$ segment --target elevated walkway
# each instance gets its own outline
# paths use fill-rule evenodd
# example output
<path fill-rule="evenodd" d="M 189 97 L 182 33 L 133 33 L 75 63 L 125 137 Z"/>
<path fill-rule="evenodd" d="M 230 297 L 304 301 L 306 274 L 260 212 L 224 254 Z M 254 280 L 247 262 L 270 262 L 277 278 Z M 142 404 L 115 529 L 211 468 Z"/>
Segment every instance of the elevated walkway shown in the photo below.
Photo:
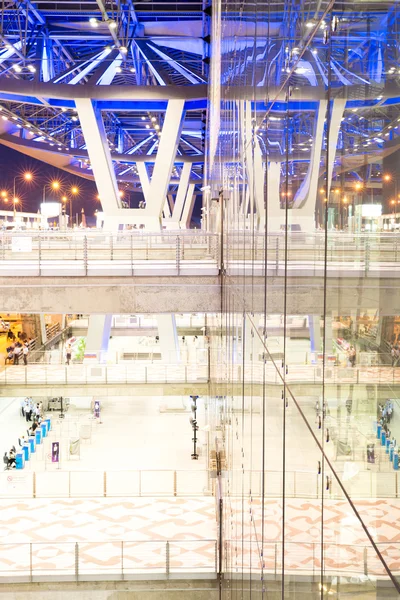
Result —
<path fill-rule="evenodd" d="M 29 312 L 143 314 L 194 312 L 217 312 L 221 306 L 219 235 L 199 232 L 168 232 L 145 234 L 140 231 L 111 234 L 87 230 L 74 232 L 0 233 L 0 305 L 8 312 Z M 256 235 L 254 252 L 246 254 L 243 232 L 239 232 L 224 248 L 224 266 L 232 287 L 243 288 L 243 277 L 252 277 L 253 292 L 250 296 L 253 305 L 242 309 L 264 312 L 264 258 L 266 254 L 269 280 L 267 313 L 275 314 L 281 311 L 285 277 L 287 273 L 288 304 L 287 309 L 289 314 L 320 314 L 323 304 L 323 285 L 325 274 L 328 279 L 327 310 L 350 311 L 357 305 L 366 309 L 379 307 L 382 315 L 398 315 L 398 293 L 400 286 L 400 258 L 397 238 L 391 234 L 360 236 L 349 234 L 329 233 L 327 263 L 325 269 L 324 234 L 290 234 L 286 261 L 284 236 L 277 234 L 268 236 L 266 252 L 264 235 Z"/>
<path fill-rule="evenodd" d="M 221 366 L 195 365 L 144 364 L 136 361 L 122 364 L 99 364 L 95 363 L 66 365 L 40 364 L 6 366 L 0 372 L 0 383 L 6 396 L 34 395 L 107 396 L 130 395 L 135 389 L 140 390 L 140 395 L 151 395 L 157 390 L 168 396 L 198 394 L 209 394 L 210 373 L 213 380 L 213 389 L 218 389 L 220 380 L 222 390 L 226 394 L 226 387 Z M 400 385 L 400 367 L 334 367 L 328 366 L 325 371 L 325 386 L 383 386 L 392 390 Z M 303 386 L 321 388 L 323 374 L 321 366 L 305 365 L 290 366 L 285 380 L 291 387 L 296 386 L 299 390 Z M 263 385 L 263 364 L 251 365 L 245 369 L 245 385 Z M 281 387 L 281 380 L 273 365 L 267 365 L 264 384 L 274 387 Z M 237 385 L 239 394 L 242 386 L 242 365 L 237 365 L 235 370 L 230 372 L 230 389 L 233 391 Z"/>

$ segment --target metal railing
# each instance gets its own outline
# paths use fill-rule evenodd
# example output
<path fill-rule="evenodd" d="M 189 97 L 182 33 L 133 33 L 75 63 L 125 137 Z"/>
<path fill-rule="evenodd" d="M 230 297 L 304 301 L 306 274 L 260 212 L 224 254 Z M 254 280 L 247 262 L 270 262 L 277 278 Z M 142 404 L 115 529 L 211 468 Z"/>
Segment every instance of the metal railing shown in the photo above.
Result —
<path fill-rule="evenodd" d="M 101 384 L 174 383 L 206 383 L 211 378 L 222 382 L 229 373 L 224 373 L 224 365 L 214 365 L 190 363 L 184 364 L 163 364 L 158 362 L 147 364 L 132 360 L 121 364 L 82 363 L 66 365 L 37 363 L 25 365 L 6 365 L 0 371 L 0 385 L 73 384 Z M 400 367 L 383 366 L 377 367 L 344 367 L 328 366 L 325 370 L 325 384 L 364 384 L 371 383 L 395 385 L 400 384 Z M 273 365 L 267 365 L 264 380 L 262 363 L 256 363 L 243 369 L 241 364 L 229 370 L 230 382 L 260 383 L 281 385 L 279 375 Z M 323 375 L 322 366 L 304 365 L 289 365 L 285 381 L 295 384 L 321 384 Z"/>
<path fill-rule="evenodd" d="M 360 470 L 353 478 L 343 480 L 343 475 L 339 470 L 338 472 L 349 495 L 353 498 L 400 498 L 400 478 L 398 472 L 393 470 L 383 471 Z M 324 479 L 316 472 L 298 470 L 298 471 L 285 471 L 285 494 L 287 498 L 321 499 L 323 493 L 324 499 L 340 500 L 344 498 L 343 493 L 335 481 L 330 478 L 329 484 L 329 490 L 326 490 L 326 478 Z M 283 476 L 281 471 L 273 471 L 267 470 L 264 474 L 265 486 L 264 495 L 269 498 L 282 498 Z M 251 496 L 260 498 L 262 490 L 262 471 L 251 471 L 251 474 L 247 472 L 245 478 L 245 486 L 251 478 Z M 243 475 L 242 471 L 232 471 L 231 475 L 240 479 Z M 335 463 L 337 470 L 341 466 Z"/>
<path fill-rule="evenodd" d="M 308 541 L 290 542 L 285 540 L 285 573 L 301 576 L 305 575 L 319 577 L 321 570 L 321 554 L 323 558 L 324 577 L 355 577 L 350 583 L 355 592 L 360 591 L 363 587 L 369 591 L 375 589 L 376 579 L 389 579 L 387 574 L 380 560 L 373 547 L 367 544 L 345 544 L 330 542 L 322 544 L 317 542 Z M 234 573 L 247 573 L 251 572 L 255 575 L 262 572 L 272 574 L 278 579 L 282 573 L 282 544 L 278 542 L 264 542 L 262 546 L 263 552 L 262 559 L 260 555 L 260 543 L 256 535 L 253 541 L 244 540 L 226 539 L 224 543 L 224 563 L 223 572 L 229 573 L 231 559 Z M 391 543 L 377 543 L 378 549 L 387 562 L 393 575 L 400 575 L 400 563 L 398 559 L 400 547 L 397 542 Z M 235 550 L 239 544 L 244 549 L 239 553 Z M 329 526 L 324 525 L 325 535 L 329 529 Z M 314 534 L 319 535 L 317 526 Z"/>
<path fill-rule="evenodd" d="M 400 384 L 400 367 L 384 366 L 367 366 L 345 367 L 330 365 L 325 367 L 325 383 L 332 384 L 346 383 L 357 384 L 373 383 L 388 384 Z M 225 367 L 222 363 L 217 367 L 211 366 L 211 377 L 218 381 L 222 381 L 229 376 L 230 381 L 237 382 L 244 380 L 248 382 L 262 383 L 264 366 L 261 362 L 245 365 L 244 370 L 242 365 L 230 366 L 229 371 L 225 371 Z M 310 384 L 321 384 L 323 376 L 323 365 L 296 365 L 287 364 L 286 381 L 295 384 L 305 383 Z M 272 364 L 266 364 L 265 369 L 265 381 L 269 384 L 281 384 L 281 380 L 277 371 Z"/>
<path fill-rule="evenodd" d="M 46 364 L 10 365 L 5 366 L 0 372 L 0 385 L 31 385 L 46 384 L 79 385 L 157 383 L 203 383 L 208 381 L 208 365 L 162 365 L 154 364 L 142 365 L 134 362 L 130 364 L 124 364 L 106 365 L 97 363 L 61 365 Z"/>
<path fill-rule="evenodd" d="M 28 470 L 51 455 L 50 446 L 37 446 L 36 453 L 23 471 L 10 471 L 0 472 L 0 498 L 58 498 L 99 497 L 145 497 L 166 496 L 187 497 L 215 495 L 213 472 L 208 470 L 128 470 L 70 471 L 58 469 L 59 465 L 48 462 L 48 468 L 53 470 Z M 361 470 L 351 479 L 343 482 L 348 492 L 353 498 L 400 498 L 399 475 L 397 471 L 381 471 Z M 325 482 L 315 471 L 286 471 L 285 482 L 285 495 L 289 498 L 320 499 Z M 282 472 L 267 470 L 264 475 L 265 481 L 265 496 L 269 498 L 280 498 L 282 494 L 283 479 Z M 261 494 L 262 478 L 262 471 L 252 471 L 251 475 L 246 471 L 246 485 L 251 485 L 251 495 L 258 498 Z M 339 487 L 331 480 L 329 491 L 324 490 L 324 498 L 335 500 L 344 498 Z M 242 472 L 231 471 L 230 476 L 239 478 L 242 476 Z M 61 466 L 65 463 L 61 451 Z"/>
<path fill-rule="evenodd" d="M 67 471 L 59 469 L 57 464 L 52 464 L 53 471 L 30 471 L 26 469 L 19 471 L 8 471 L 0 472 L 0 498 L 49 498 L 110 497 L 154 497 L 158 496 L 177 497 L 187 497 L 212 495 L 212 484 L 209 471 L 203 470 L 172 470 L 92 471 Z M 43 452 L 51 453 L 50 447 Z"/>
<path fill-rule="evenodd" d="M 325 239 L 325 232 L 290 232 L 287 237 L 287 252 L 285 233 L 272 233 L 267 236 L 267 253 L 265 249 L 265 233 L 253 233 L 233 230 L 228 236 L 225 252 L 225 265 L 228 275 L 245 274 L 250 267 L 253 274 L 264 270 L 265 256 L 267 256 L 267 274 L 277 276 L 284 275 L 286 268 L 290 274 L 298 276 L 323 276 L 325 269 L 325 257 L 324 253 Z M 364 276 L 387 277 L 400 275 L 399 248 L 399 241 L 396 235 L 391 233 L 367 234 L 355 234 L 344 232 L 328 232 L 327 276 L 336 276 L 338 272 L 344 277 Z"/>
<path fill-rule="evenodd" d="M 144 574 L 148 580 L 155 579 L 216 578 L 218 571 L 218 543 L 216 539 L 177 540 L 164 539 L 147 541 L 104 541 L 0 543 L 0 578 L 1 582 L 37 582 L 57 579 L 65 581 L 108 580 L 112 581 L 142 579 Z M 324 562 L 324 573 L 326 577 L 354 577 L 352 588 L 357 590 L 374 588 L 376 579 L 388 579 L 387 574 L 373 548 L 366 544 L 341 544 L 332 542 L 324 543 L 302 541 L 296 542 L 285 542 L 285 573 L 301 576 L 305 575 L 319 577 L 321 554 Z M 231 560 L 234 573 L 273 574 L 278 580 L 282 571 L 282 543 L 265 542 L 261 559 L 259 542 L 256 538 L 252 541 L 226 538 L 224 545 L 222 572 L 229 574 Z M 390 566 L 393 574 L 400 575 L 399 543 L 378 543 L 379 550 Z M 240 554 L 235 549 L 239 544 L 241 548 Z"/>
<path fill-rule="evenodd" d="M 0 544 L 0 582 L 33 582 L 57 580 L 69 581 L 102 580 L 127 580 L 146 577 L 148 579 L 216 578 L 218 570 L 217 559 L 217 543 L 216 539 L 174 540 L 163 539 L 147 541 L 114 541 L 44 542 Z"/>
<path fill-rule="evenodd" d="M 78 276 L 105 275 L 109 274 L 126 276 L 143 275 L 193 275 L 197 273 L 214 275 L 218 273 L 218 235 L 192 231 L 149 233 L 127 231 L 116 234 L 95 231 L 91 232 L 0 232 L 0 275 L 19 276 L 25 275 L 36 276 Z"/>
<path fill-rule="evenodd" d="M 19 276 L 70 276 L 113 275 L 117 276 L 154 275 L 179 275 L 218 274 L 220 256 L 219 235 L 202 231 L 158 232 L 126 231 L 114 234 L 107 232 L 86 230 L 71 232 L 0 232 L 0 275 Z M 390 233 L 370 234 L 328 233 L 328 257 L 327 276 L 336 276 L 339 271 L 342 276 L 396 276 L 400 274 L 399 243 L 397 236 Z M 287 269 L 297 276 L 318 276 L 324 273 L 324 232 L 291 232 L 288 236 L 288 248 L 286 253 L 284 233 L 267 235 L 267 273 L 276 276 L 283 275 Z M 240 231 L 229 235 L 224 253 L 227 274 L 247 273 L 250 266 L 252 273 L 264 270 L 265 250 L 265 237 L 263 233 L 256 234 Z M 245 241 L 252 235 L 252 245 Z"/>

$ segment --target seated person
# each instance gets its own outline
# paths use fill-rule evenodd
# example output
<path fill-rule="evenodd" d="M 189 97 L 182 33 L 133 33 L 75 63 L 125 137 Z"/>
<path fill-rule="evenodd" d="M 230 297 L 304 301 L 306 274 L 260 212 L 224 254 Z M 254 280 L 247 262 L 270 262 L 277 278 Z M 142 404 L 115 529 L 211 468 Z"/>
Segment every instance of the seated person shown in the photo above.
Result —
<path fill-rule="evenodd" d="M 9 453 L 8 464 L 10 466 L 15 466 L 16 460 L 15 452 L 14 452 L 12 448 Z"/>
<path fill-rule="evenodd" d="M 38 424 L 36 420 L 35 419 L 31 427 L 32 432 L 34 433 L 37 428 L 38 428 Z"/>

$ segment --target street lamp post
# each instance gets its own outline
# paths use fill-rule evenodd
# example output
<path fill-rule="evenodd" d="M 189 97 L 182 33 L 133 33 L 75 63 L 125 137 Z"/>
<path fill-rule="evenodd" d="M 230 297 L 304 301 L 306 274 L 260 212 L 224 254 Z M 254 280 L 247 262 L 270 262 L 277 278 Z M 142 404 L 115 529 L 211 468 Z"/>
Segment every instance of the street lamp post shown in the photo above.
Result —
<path fill-rule="evenodd" d="M 342 229 L 344 232 L 345 228 L 345 223 L 349 224 L 348 223 L 348 204 L 347 206 L 348 201 L 347 197 L 344 197 L 343 199 L 343 203 L 342 222 Z M 345 218 L 345 214 L 346 216 L 346 221 Z"/>
<path fill-rule="evenodd" d="M 70 212 L 71 228 L 73 227 L 73 223 L 72 206 L 72 195 L 76 195 L 75 196 L 79 193 L 79 189 L 75 186 L 74 185 L 71 189 L 70 204 Z"/>
<path fill-rule="evenodd" d="M 17 178 L 21 177 L 22 178 L 26 180 L 24 181 L 31 181 L 33 177 L 31 173 L 30 172 L 26 172 L 22 175 L 17 175 L 14 177 L 13 184 L 13 213 L 14 223 L 16 220 L 16 206 L 19 202 L 19 200 L 16 196 L 16 182 Z"/>
<path fill-rule="evenodd" d="M 60 188 L 60 183 L 57 181 L 52 181 L 49 187 L 50 187 L 55 191 L 59 190 Z M 46 189 L 48 185 L 49 184 L 45 184 L 43 188 L 43 203 L 47 202 L 46 201 Z"/>
<path fill-rule="evenodd" d="M 14 224 L 16 221 L 16 205 L 18 204 L 19 200 L 17 197 L 14 197 L 13 200 L 13 214 Z"/>

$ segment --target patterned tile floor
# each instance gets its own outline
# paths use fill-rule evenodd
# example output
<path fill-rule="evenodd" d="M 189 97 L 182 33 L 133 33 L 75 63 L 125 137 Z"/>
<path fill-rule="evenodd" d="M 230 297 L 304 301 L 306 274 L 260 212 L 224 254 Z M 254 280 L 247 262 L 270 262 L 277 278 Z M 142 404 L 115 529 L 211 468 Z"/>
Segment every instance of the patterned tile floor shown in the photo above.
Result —
<path fill-rule="evenodd" d="M 281 501 L 267 500 L 264 504 L 264 517 L 265 545 L 261 548 L 262 505 L 259 498 L 253 498 L 251 502 L 247 501 L 244 507 L 239 499 L 231 500 L 228 511 L 230 515 L 227 534 L 229 561 L 239 569 L 260 569 L 262 562 L 260 558 L 263 550 L 265 569 L 269 571 L 282 568 L 282 505 Z M 326 572 L 357 574 L 363 574 L 366 560 L 369 574 L 380 576 L 386 575 L 384 569 L 365 532 L 347 501 L 324 500 L 324 559 Z M 317 572 L 320 567 L 321 545 L 321 501 L 310 501 L 298 499 L 289 499 L 285 507 L 285 568 L 293 572 Z M 391 570 L 400 575 L 400 499 L 376 500 L 356 500 L 356 508 Z M 242 536 L 244 540 L 243 563 L 237 550 L 241 545 Z"/>
<path fill-rule="evenodd" d="M 169 567 L 171 571 L 215 572 L 216 527 L 214 498 L 200 498 L 140 498 L 121 500 L 107 499 L 25 500 L 14 501 L 2 500 L 0 504 L 1 517 L 0 536 L 0 577 L 21 574 L 29 574 L 30 562 L 36 575 L 45 574 L 73 575 L 78 556 L 80 573 L 121 573 L 123 567 L 125 573 L 150 572 L 165 573 L 167 560 L 167 539 L 169 543 Z"/>
<path fill-rule="evenodd" d="M 215 498 L 140 498 L 119 500 L 105 498 L 89 499 L 1 501 L 0 578 L 29 574 L 31 562 L 34 575 L 74 575 L 77 559 L 81 575 L 110 575 L 148 573 L 165 574 L 168 561 L 171 573 L 215 573 L 216 544 Z M 355 575 L 364 573 L 364 565 L 367 560 L 368 573 L 378 577 L 384 575 L 384 570 L 360 524 L 345 501 L 326 500 L 324 504 L 324 557 L 326 573 Z M 313 573 L 320 569 L 321 502 L 292 499 L 286 503 L 286 529 L 285 568 L 292 573 Z M 226 521 L 226 558 L 231 569 L 258 572 L 261 567 L 261 499 L 254 498 L 243 506 L 240 499 L 235 499 L 226 507 L 231 516 Z M 391 569 L 400 573 L 400 502 L 396 500 L 364 500 L 356 502 L 359 512 Z M 282 504 L 274 500 L 267 500 L 264 505 L 265 525 L 264 564 L 267 572 L 281 569 Z"/>

